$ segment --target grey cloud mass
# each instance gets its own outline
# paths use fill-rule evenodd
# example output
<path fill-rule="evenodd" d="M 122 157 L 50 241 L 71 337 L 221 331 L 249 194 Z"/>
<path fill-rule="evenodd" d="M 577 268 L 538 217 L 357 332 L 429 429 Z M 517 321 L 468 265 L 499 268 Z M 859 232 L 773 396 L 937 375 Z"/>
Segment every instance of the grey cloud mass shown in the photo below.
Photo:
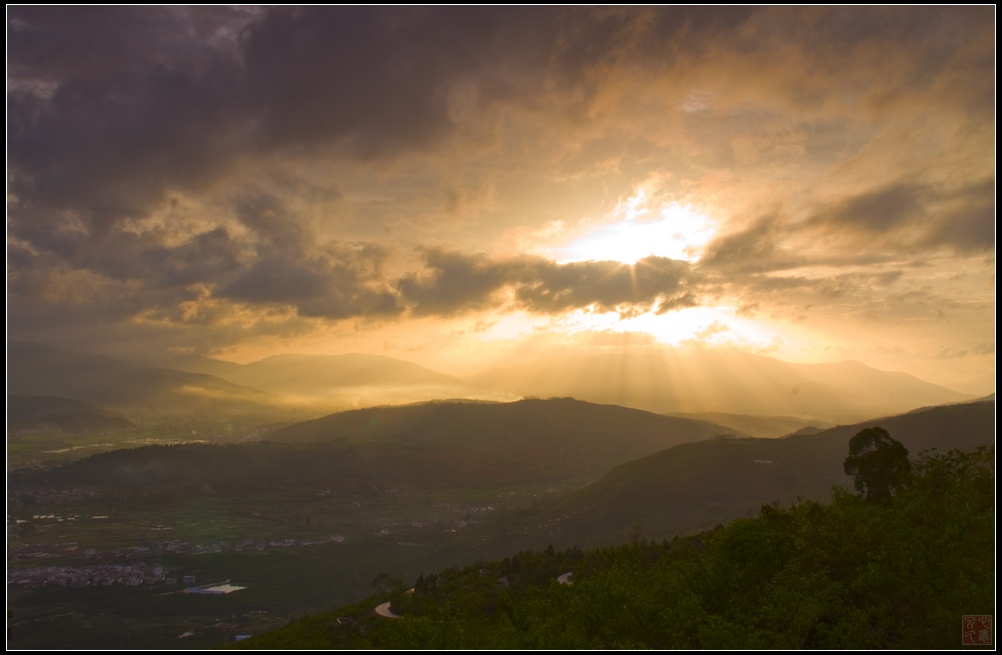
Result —
<path fill-rule="evenodd" d="M 690 69 L 730 40 L 770 62 L 776 33 L 764 30 L 771 11 L 690 8 L 610 9 L 270 8 L 259 9 L 142 7 L 123 8 L 12 7 L 8 19 L 9 56 L 8 143 L 12 188 L 18 199 L 17 221 L 37 220 L 30 208 L 47 207 L 69 210 L 98 232 L 124 217 L 142 215 L 173 190 L 202 190 L 243 158 L 292 151 L 317 156 L 379 157 L 432 146 L 458 131 L 461 111 L 485 111 L 494 106 L 531 103 L 550 89 L 564 89 L 566 110 L 582 112 L 603 92 L 603 75 L 618 67 L 648 75 Z M 808 9 L 788 16 L 811 30 L 792 40 L 822 76 L 838 76 L 839 66 L 894 42 L 916 54 L 889 84 L 897 89 L 924 90 L 951 70 L 949 64 L 968 44 L 927 30 L 942 20 L 942 10 L 872 11 L 860 9 L 835 12 Z M 950 25 L 961 31 L 980 19 L 977 10 L 949 12 Z M 866 221 L 888 196 L 872 198 L 852 220 Z M 798 103 L 812 104 L 803 85 L 791 85 Z M 884 223 L 908 209 L 900 206 L 875 218 Z"/>
<path fill-rule="evenodd" d="M 909 352 L 975 353 L 994 333 L 986 318 L 994 302 L 995 192 L 995 7 L 301 7 L 122 7 L 10 6 L 7 13 L 8 329 L 12 339 L 48 335 L 76 346 L 136 343 L 135 347 L 239 348 L 245 338 L 328 338 L 414 322 L 456 322 L 448 329 L 474 335 L 463 319 L 495 324 L 502 314 L 547 318 L 590 307 L 625 320 L 649 311 L 657 322 L 694 307 L 757 320 L 825 306 L 838 335 L 857 305 L 889 325 L 918 315 L 919 296 L 956 299 L 957 335 L 912 335 L 938 344 Z M 678 205 L 705 215 L 713 230 L 696 245 L 684 224 L 675 236 L 645 231 L 631 267 L 612 251 L 564 261 L 554 253 L 604 225 L 647 226 L 663 207 Z M 720 337 L 747 334 L 738 328 L 706 332 L 707 325 L 726 326 L 721 313 L 689 333 Z M 692 256 L 661 247 L 676 237 Z M 642 190 L 647 204 L 626 216 Z"/>
<path fill-rule="evenodd" d="M 894 238 L 897 243 L 908 243 L 928 247 L 949 246 L 961 251 L 983 251 L 994 247 L 995 221 L 994 178 L 953 189 L 936 188 L 931 185 L 896 183 L 845 199 L 821 211 L 813 220 L 814 225 L 829 230 L 840 231 L 867 241 L 886 235 Z"/>
<path fill-rule="evenodd" d="M 493 260 L 484 255 L 471 255 L 433 250 L 427 253 L 426 262 L 431 273 L 423 277 L 413 276 L 403 278 L 397 284 L 403 298 L 412 303 L 416 314 L 448 314 L 492 307 L 506 301 L 493 295 L 505 288 L 512 291 L 511 306 L 536 313 L 556 313 L 593 306 L 605 311 L 617 311 L 625 307 L 656 308 L 660 311 L 695 305 L 692 283 L 697 277 L 686 262 L 659 257 L 646 257 L 632 266 L 613 261 L 590 261 L 559 264 L 541 257 L 524 256 L 505 260 Z"/>
<path fill-rule="evenodd" d="M 377 317 L 398 314 L 402 311 L 394 294 L 369 273 L 371 261 L 369 253 L 340 248 L 324 256 L 305 258 L 287 254 L 262 256 L 234 281 L 220 290 L 217 296 L 256 304 L 265 303 L 293 305 L 301 316 L 341 319 L 363 316 Z"/>

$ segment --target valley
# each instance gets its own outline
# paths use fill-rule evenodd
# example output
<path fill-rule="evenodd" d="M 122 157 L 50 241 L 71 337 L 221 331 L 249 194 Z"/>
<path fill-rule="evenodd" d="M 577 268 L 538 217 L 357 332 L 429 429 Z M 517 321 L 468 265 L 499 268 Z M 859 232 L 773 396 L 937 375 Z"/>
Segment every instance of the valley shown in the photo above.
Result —
<path fill-rule="evenodd" d="M 8 542 L 9 644 L 18 648 L 66 647 L 199 648 L 223 644 L 238 634 L 258 634 L 449 567 L 551 547 L 559 550 L 604 547 L 637 540 L 675 538 L 756 515 L 762 505 L 784 507 L 800 499 L 828 501 L 833 486 L 848 484 L 840 466 L 849 436 L 871 424 L 885 427 L 915 453 L 932 448 L 969 450 L 994 443 L 994 399 L 934 406 L 873 421 L 833 427 L 811 417 L 700 413 L 673 416 L 564 397 L 503 402 L 481 399 L 446 399 L 324 413 L 316 406 L 269 404 L 239 408 L 224 398 L 213 414 L 197 408 L 151 412 L 127 394 L 106 408 L 84 400 L 24 394 L 8 399 Z M 49 378 L 36 371 L 33 391 L 52 389 L 68 365 L 48 351 Z M 78 377 L 100 377 L 87 367 L 109 367 L 107 361 L 69 356 Z M 195 593 L 197 588 L 223 581 L 241 588 L 226 594 Z M 361 377 L 370 386 L 377 375 L 354 368 L 339 378 Z M 136 373 L 124 362 L 113 367 L 130 380 Z M 142 402 L 148 408 L 165 395 L 158 389 Z M 113 396 L 119 380 L 113 376 L 104 393 Z M 333 380 L 336 373 L 314 373 L 314 379 Z"/>

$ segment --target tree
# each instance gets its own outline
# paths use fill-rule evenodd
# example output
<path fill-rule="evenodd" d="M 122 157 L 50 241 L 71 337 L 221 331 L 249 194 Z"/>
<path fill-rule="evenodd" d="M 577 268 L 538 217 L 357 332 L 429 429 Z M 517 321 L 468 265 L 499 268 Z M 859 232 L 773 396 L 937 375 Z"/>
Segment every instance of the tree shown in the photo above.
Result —
<path fill-rule="evenodd" d="M 878 501 L 890 497 L 893 489 L 898 488 L 911 468 L 908 457 L 909 453 L 903 444 L 889 436 L 887 431 L 879 427 L 872 427 L 860 431 L 849 441 L 849 455 L 844 462 L 844 473 L 854 477 L 855 489 L 869 501 Z"/>

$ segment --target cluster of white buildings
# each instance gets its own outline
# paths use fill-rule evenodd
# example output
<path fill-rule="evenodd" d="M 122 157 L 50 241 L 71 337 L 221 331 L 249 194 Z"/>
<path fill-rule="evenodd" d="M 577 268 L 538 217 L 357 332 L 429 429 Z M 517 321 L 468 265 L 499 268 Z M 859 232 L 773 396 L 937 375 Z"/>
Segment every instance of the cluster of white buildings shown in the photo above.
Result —
<path fill-rule="evenodd" d="M 160 583 L 176 584 L 176 578 L 167 578 L 165 568 L 157 564 L 133 563 L 135 564 L 102 564 L 79 567 L 63 566 L 47 566 L 8 570 L 7 581 L 9 585 L 41 586 L 48 585 L 81 588 L 92 586 L 135 586 Z"/>

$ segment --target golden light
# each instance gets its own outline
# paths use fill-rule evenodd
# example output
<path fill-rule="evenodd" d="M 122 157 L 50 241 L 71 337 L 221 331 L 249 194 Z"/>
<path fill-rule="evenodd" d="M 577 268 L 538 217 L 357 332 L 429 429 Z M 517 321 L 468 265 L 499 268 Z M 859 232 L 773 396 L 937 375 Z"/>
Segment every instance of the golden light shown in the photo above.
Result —
<path fill-rule="evenodd" d="M 697 261 L 717 228 L 712 220 L 689 206 L 678 203 L 663 203 L 653 209 L 644 189 L 640 189 L 628 200 L 620 205 L 613 214 L 611 222 L 595 227 L 573 242 L 549 251 L 559 261 L 613 260 L 631 264 L 651 255 L 692 262 Z"/>
<path fill-rule="evenodd" d="M 759 322 L 738 316 L 734 307 L 726 306 L 711 307 L 694 307 L 671 311 L 660 315 L 651 310 L 626 319 L 613 312 L 599 312 L 592 310 L 578 310 L 565 314 L 556 321 L 560 330 L 570 334 L 585 330 L 598 332 L 647 333 L 663 346 L 674 346 L 697 342 L 703 345 L 724 345 L 756 350 L 766 349 L 774 342 L 777 333 Z"/>

